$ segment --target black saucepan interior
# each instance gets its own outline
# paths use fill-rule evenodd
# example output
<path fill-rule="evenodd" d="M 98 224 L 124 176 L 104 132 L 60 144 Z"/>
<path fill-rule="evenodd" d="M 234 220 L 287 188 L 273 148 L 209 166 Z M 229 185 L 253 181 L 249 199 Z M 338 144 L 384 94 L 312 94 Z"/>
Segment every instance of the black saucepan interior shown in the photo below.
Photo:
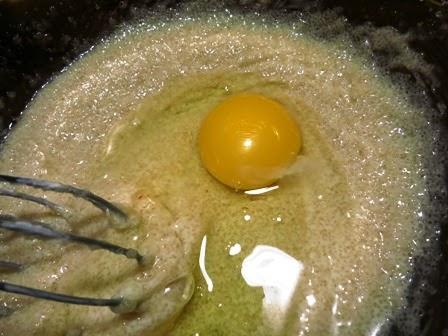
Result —
<path fill-rule="evenodd" d="M 99 39 L 113 30 L 118 24 L 142 15 L 145 9 L 154 7 L 170 9 L 179 5 L 179 1 L 127 0 L 42 0 L 38 1 L 24 0 L 0 0 L 0 125 L 1 139 L 6 134 L 35 92 L 54 74 L 58 72 Z M 448 141 L 448 117 L 446 109 L 448 102 L 448 22 L 448 3 L 443 4 L 444 0 L 408 0 L 404 1 L 376 0 L 326 0 L 316 1 L 304 0 L 254 1 L 229 1 L 229 5 L 243 11 L 300 11 L 305 10 L 314 11 L 337 8 L 353 26 L 369 22 L 376 27 L 391 26 L 402 32 L 412 32 L 411 46 L 423 55 L 426 61 L 434 66 L 434 73 L 438 83 L 424 75 L 402 67 L 387 69 L 393 74 L 405 75 L 425 90 L 436 110 L 434 121 L 442 130 L 441 141 Z M 448 335 L 448 229 L 448 215 L 441 218 L 442 234 L 436 249 L 435 257 L 440 265 L 432 274 L 423 274 L 418 271 L 418 261 L 416 265 L 416 276 L 410 291 L 424 291 L 427 298 L 427 306 L 414 318 L 420 321 L 422 335 Z M 447 192 L 447 176 L 444 176 L 445 186 L 431 194 L 432 200 L 448 209 Z M 392 325 L 389 335 L 406 335 L 407 331 L 397 325 Z M 444 165 L 448 168 L 448 161 L 445 157 Z M 425 290 L 429 283 L 431 290 Z"/>

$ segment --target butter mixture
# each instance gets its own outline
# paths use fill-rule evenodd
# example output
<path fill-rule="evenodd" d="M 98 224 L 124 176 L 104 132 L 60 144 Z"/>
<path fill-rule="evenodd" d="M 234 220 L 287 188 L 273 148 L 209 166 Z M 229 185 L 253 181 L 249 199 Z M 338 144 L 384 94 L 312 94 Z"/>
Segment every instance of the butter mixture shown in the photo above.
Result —
<path fill-rule="evenodd" d="M 119 315 L 106 308 L 75 306 L 0 293 L 0 305 L 14 312 L 0 319 L 0 335 L 274 335 L 367 335 L 387 321 L 405 302 L 405 292 L 412 265 L 409 258 L 419 253 L 422 240 L 427 237 L 421 216 L 427 201 L 423 170 L 430 143 L 422 140 L 429 132 L 423 110 L 413 107 L 402 90 L 389 82 L 373 65 L 344 40 L 325 42 L 308 34 L 304 24 L 281 24 L 255 16 L 246 17 L 228 12 L 197 15 L 186 12 L 165 19 L 141 21 L 122 28 L 59 74 L 38 93 L 8 137 L 0 153 L 0 173 L 52 180 L 85 188 L 119 205 L 133 217 L 132 226 L 122 229 L 114 228 L 100 211 L 79 200 L 46 192 L 47 197 L 73 209 L 69 219 L 60 218 L 40 206 L 11 199 L 0 199 L 0 213 L 48 222 L 56 228 L 134 248 L 155 262 L 141 266 L 126 258 L 73 244 L 0 232 L 0 259 L 20 262 L 28 266 L 23 272 L 0 274 L 4 281 L 72 295 L 108 298 L 118 295 L 138 297 L 142 302 L 135 314 Z M 285 177 L 266 191 L 237 192 L 215 180 L 202 166 L 198 150 L 198 130 L 207 113 L 227 97 L 244 93 L 260 94 L 282 103 L 300 123 L 303 148 Z M 259 255 L 269 256 L 280 273 L 273 284 L 242 276 L 241 268 Z"/>

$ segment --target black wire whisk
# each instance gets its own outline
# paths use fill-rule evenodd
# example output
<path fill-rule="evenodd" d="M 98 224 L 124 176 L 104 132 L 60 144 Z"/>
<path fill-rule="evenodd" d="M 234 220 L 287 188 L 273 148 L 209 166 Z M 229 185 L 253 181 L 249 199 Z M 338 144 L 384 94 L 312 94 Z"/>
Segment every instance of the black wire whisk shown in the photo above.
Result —
<path fill-rule="evenodd" d="M 140 264 L 144 263 L 144 258 L 137 250 L 123 247 L 105 241 L 77 235 L 60 231 L 53 228 L 47 223 L 23 219 L 7 214 L 0 214 L 0 229 L 11 231 L 44 239 L 58 239 L 83 244 L 96 249 L 103 249 L 135 260 Z M 60 193 L 66 193 L 89 202 L 116 221 L 123 223 L 129 222 L 129 216 L 122 210 L 110 202 L 87 190 L 55 182 L 0 174 L 0 183 L 26 186 L 38 189 Z M 95 306 L 106 306 L 120 313 L 132 311 L 133 305 L 129 305 L 125 298 L 120 297 L 108 299 L 103 299 L 66 295 L 13 284 L 0 280 L 0 291 L 28 296 L 48 300 L 72 304 Z M 13 190 L 0 188 L 0 196 L 15 198 L 39 204 L 50 209 L 57 214 L 63 216 L 69 211 L 65 208 L 44 198 Z M 9 260 L 0 260 L 0 272 L 19 272 L 25 267 L 21 263 Z M 118 309 L 119 306 L 128 307 L 125 309 Z"/>

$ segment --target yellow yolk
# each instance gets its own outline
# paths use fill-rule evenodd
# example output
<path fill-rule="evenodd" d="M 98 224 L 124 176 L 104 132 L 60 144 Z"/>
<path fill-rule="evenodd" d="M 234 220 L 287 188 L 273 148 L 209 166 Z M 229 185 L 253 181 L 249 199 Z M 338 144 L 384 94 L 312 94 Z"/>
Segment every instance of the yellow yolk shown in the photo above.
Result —
<path fill-rule="evenodd" d="M 295 161 L 301 146 L 300 130 L 296 122 L 285 107 L 272 99 L 256 94 L 241 94 L 226 99 L 211 111 L 204 120 L 201 126 L 199 134 L 199 148 L 202 161 L 207 170 L 217 179 L 224 184 L 236 189 L 243 190 L 254 189 L 269 186 L 283 176 L 289 166 Z"/>

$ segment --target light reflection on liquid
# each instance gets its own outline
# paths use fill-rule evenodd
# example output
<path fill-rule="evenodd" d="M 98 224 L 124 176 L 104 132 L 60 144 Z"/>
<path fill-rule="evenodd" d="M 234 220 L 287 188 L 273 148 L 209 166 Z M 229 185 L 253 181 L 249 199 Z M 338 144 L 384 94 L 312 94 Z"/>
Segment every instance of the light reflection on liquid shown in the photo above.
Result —
<path fill-rule="evenodd" d="M 208 291 L 211 292 L 213 291 L 213 282 L 206 270 L 205 263 L 206 248 L 207 242 L 207 237 L 205 234 L 204 236 L 201 243 L 201 245 L 199 259 L 199 264 L 200 270 L 207 284 Z"/>
<path fill-rule="evenodd" d="M 368 336 L 375 336 L 379 335 L 384 324 L 384 321 L 378 323 L 371 329 L 372 330 L 368 332 Z"/>
<path fill-rule="evenodd" d="M 269 320 L 270 324 L 276 328 L 281 328 L 292 298 L 300 279 L 301 274 L 304 268 L 303 263 L 279 249 L 275 247 L 264 245 L 257 245 L 249 256 L 244 259 L 241 269 L 241 273 L 246 283 L 252 287 L 262 287 L 264 292 L 263 307 L 265 318 Z"/>
<path fill-rule="evenodd" d="M 234 256 L 240 253 L 242 248 L 240 244 L 237 243 L 233 245 L 229 248 L 229 254 L 230 256 Z"/>
<path fill-rule="evenodd" d="M 293 301 L 293 297 L 300 282 L 303 271 L 305 267 L 303 263 L 280 249 L 276 247 L 265 245 L 257 245 L 248 256 L 245 257 L 241 265 L 241 275 L 246 284 L 251 287 L 262 287 L 264 295 L 262 302 L 263 315 L 266 322 L 272 327 L 276 334 L 284 328 Z M 331 306 L 331 322 L 333 334 L 338 335 L 343 327 L 350 327 L 353 321 L 344 321 L 339 318 L 339 305 L 343 302 L 338 294 L 335 294 L 333 302 Z M 207 235 L 204 235 L 201 244 L 199 256 L 199 267 L 202 275 L 206 283 L 209 292 L 213 292 L 214 288 L 213 282 L 206 269 Z M 316 306 L 318 300 L 313 292 L 309 292 L 304 298 L 308 307 L 300 315 L 299 319 L 302 324 L 304 329 L 307 330 L 307 325 L 309 320 L 309 316 Z M 234 257 L 242 252 L 242 247 L 238 242 L 228 246 L 228 255 Z M 368 335 L 371 336 L 376 336 L 382 327 L 382 322 L 372 328 Z M 344 290 L 343 286 L 339 285 L 338 290 Z M 362 301 L 362 296 L 357 299 Z M 298 334 L 302 335 L 304 330 Z"/>
<path fill-rule="evenodd" d="M 250 195 L 257 195 L 264 194 L 271 191 L 278 189 L 279 187 L 278 185 L 274 185 L 274 186 L 267 187 L 256 189 L 248 190 L 244 192 L 245 194 Z"/>
<path fill-rule="evenodd" d="M 306 296 L 306 299 L 308 306 L 312 307 L 316 303 L 316 299 L 314 295 L 311 294 Z"/>

